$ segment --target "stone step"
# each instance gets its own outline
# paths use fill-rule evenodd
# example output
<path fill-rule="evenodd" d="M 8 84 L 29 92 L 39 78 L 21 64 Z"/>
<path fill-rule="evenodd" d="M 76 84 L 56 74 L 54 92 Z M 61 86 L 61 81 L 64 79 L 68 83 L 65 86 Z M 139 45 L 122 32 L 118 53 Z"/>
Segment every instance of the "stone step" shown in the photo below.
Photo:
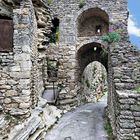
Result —
<path fill-rule="evenodd" d="M 41 124 L 41 118 L 39 117 L 33 116 L 35 117 L 32 117 L 30 121 L 21 129 L 18 129 L 17 127 L 17 131 L 16 135 L 9 139 L 12 140 L 27 140 L 31 134 L 32 136 L 33 132 L 34 134 L 35 132 L 39 127 Z M 21 125 L 20 127 L 22 127 Z"/>
<path fill-rule="evenodd" d="M 58 87 L 57 85 L 54 85 L 54 88 L 53 85 L 49 84 L 51 85 L 47 85 L 46 88 L 47 89 L 59 88 Z"/>
<path fill-rule="evenodd" d="M 1 115 L 0 118 L 0 130 L 6 126 L 7 122 L 5 119 L 4 115 Z"/>
<path fill-rule="evenodd" d="M 73 104 L 73 103 L 77 102 L 77 99 L 75 98 L 71 99 L 60 100 L 59 103 L 61 105 Z"/>
<path fill-rule="evenodd" d="M 43 133 L 44 129 L 39 129 L 31 136 L 30 137 L 28 140 L 38 140 L 41 134 Z"/>

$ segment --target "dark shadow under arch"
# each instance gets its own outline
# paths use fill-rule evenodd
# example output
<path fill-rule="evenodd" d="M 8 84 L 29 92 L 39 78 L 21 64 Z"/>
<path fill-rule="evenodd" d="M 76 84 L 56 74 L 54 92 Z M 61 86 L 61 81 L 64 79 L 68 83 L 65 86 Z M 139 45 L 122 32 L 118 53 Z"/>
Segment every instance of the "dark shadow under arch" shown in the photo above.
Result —
<path fill-rule="evenodd" d="M 103 10 L 97 7 L 95 8 L 91 8 L 85 11 L 79 16 L 77 22 L 78 20 L 78 36 L 80 37 L 93 36 L 97 35 L 101 35 L 108 32 L 109 24 L 109 17 L 107 13 Z"/>
<path fill-rule="evenodd" d="M 90 63 L 94 61 L 97 61 L 104 65 L 104 66 L 108 72 L 108 55 L 109 54 L 105 53 L 104 49 L 103 49 L 101 44 L 94 42 L 92 43 L 90 43 L 83 46 L 79 49 L 77 53 L 78 67 L 78 71 L 79 77 L 78 75 L 79 79 L 78 77 L 79 81 L 81 78 L 80 78 L 86 66 Z"/>

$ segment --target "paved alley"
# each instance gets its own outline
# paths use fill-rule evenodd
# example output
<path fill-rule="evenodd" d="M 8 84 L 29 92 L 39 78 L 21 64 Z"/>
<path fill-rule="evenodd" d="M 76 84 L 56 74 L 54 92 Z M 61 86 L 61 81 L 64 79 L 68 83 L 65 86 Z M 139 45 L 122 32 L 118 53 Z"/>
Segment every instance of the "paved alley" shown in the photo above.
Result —
<path fill-rule="evenodd" d="M 56 126 L 47 134 L 46 139 L 47 140 L 107 140 L 107 135 L 104 129 L 103 119 L 104 113 L 104 109 L 106 106 L 107 105 L 106 100 L 106 96 L 104 96 L 99 102 L 95 103 L 90 103 L 79 107 L 75 110 L 73 112 L 69 112 L 64 115 L 60 120 Z"/>

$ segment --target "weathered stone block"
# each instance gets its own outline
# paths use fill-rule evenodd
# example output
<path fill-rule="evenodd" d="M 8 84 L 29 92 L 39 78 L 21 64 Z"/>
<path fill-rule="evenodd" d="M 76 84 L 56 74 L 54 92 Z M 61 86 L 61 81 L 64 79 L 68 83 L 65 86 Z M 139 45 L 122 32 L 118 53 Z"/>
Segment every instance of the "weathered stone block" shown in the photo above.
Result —
<path fill-rule="evenodd" d="M 119 132 L 123 134 L 127 134 L 134 133 L 135 130 L 133 129 L 119 129 Z"/>
<path fill-rule="evenodd" d="M 126 104 L 122 105 L 120 105 L 120 109 L 123 110 L 129 110 L 130 109 L 130 105 Z"/>
<path fill-rule="evenodd" d="M 138 121 L 135 122 L 135 123 L 137 127 L 140 127 L 140 122 Z"/>
<path fill-rule="evenodd" d="M 18 94 L 18 92 L 14 90 L 8 90 L 5 94 L 6 98 L 7 97 L 17 96 Z"/>
<path fill-rule="evenodd" d="M 130 111 L 121 111 L 120 114 L 126 116 L 132 116 L 132 112 Z"/>
<path fill-rule="evenodd" d="M 29 103 L 20 103 L 19 106 L 19 108 L 24 109 L 30 108 L 31 104 Z"/>
<path fill-rule="evenodd" d="M 11 88 L 11 86 L 9 85 L 0 85 L 0 89 L 5 89 L 10 90 Z"/>
<path fill-rule="evenodd" d="M 119 118 L 122 119 L 128 119 L 133 120 L 134 118 L 134 116 L 132 115 L 120 115 Z"/>
<path fill-rule="evenodd" d="M 140 112 L 133 112 L 133 115 L 136 117 L 140 117 Z"/>
<path fill-rule="evenodd" d="M 20 54 L 15 54 L 14 56 L 14 60 L 17 61 L 26 61 L 24 60 L 30 61 L 31 59 L 31 58 L 30 54 L 24 53 Z"/>
<path fill-rule="evenodd" d="M 30 79 L 20 79 L 19 82 L 19 86 L 17 86 L 21 89 L 29 89 L 30 87 L 30 81 L 31 83 Z"/>
<path fill-rule="evenodd" d="M 122 104 L 131 104 L 129 105 L 134 104 L 135 104 L 136 100 L 132 98 L 127 98 L 129 99 L 121 99 L 118 101 Z"/>
<path fill-rule="evenodd" d="M 11 103 L 11 99 L 10 98 L 6 98 L 5 100 L 4 98 L 4 103 L 7 104 Z"/>
<path fill-rule="evenodd" d="M 22 90 L 22 95 L 28 96 L 31 95 L 31 91 L 29 90 Z"/>
<path fill-rule="evenodd" d="M 12 100 L 15 102 L 20 103 L 29 102 L 30 100 L 30 96 L 28 96 L 24 95 L 26 96 L 23 96 L 19 97 L 21 96 L 16 97 L 12 97 Z"/>
<path fill-rule="evenodd" d="M 22 72 L 10 72 L 10 76 L 13 78 L 25 78 L 23 79 L 28 78 L 31 76 L 31 72 L 29 71 L 25 71 L 27 72 L 24 71 Z"/>
<path fill-rule="evenodd" d="M 140 111 L 140 106 L 138 105 L 131 105 L 131 107 L 130 107 L 132 111 Z"/>
<path fill-rule="evenodd" d="M 129 129 L 133 129 L 137 127 L 136 126 L 135 123 L 129 123 L 125 122 L 127 123 L 119 123 L 121 128 Z"/>
<path fill-rule="evenodd" d="M 19 65 L 11 67 L 11 71 L 14 72 L 19 72 L 21 69 Z"/>
<path fill-rule="evenodd" d="M 140 121 L 140 117 L 134 117 L 135 121 Z"/>
<path fill-rule="evenodd" d="M 29 45 L 25 45 L 23 46 L 22 47 L 22 51 L 25 53 L 31 53 L 31 49 Z"/>

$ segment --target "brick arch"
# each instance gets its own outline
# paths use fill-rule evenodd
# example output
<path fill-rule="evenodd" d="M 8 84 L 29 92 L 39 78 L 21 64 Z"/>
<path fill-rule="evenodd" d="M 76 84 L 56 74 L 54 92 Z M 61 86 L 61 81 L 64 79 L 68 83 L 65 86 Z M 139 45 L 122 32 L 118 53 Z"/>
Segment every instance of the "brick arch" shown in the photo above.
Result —
<path fill-rule="evenodd" d="M 97 61 L 104 65 L 104 66 L 108 71 L 108 55 L 103 54 L 104 52 L 103 45 L 99 43 L 95 42 L 90 43 L 86 44 L 81 47 L 80 48 L 77 52 L 77 56 L 78 68 L 78 77 L 79 81 L 81 79 L 80 76 L 83 72 L 86 66 L 90 63 L 94 61 Z"/>

